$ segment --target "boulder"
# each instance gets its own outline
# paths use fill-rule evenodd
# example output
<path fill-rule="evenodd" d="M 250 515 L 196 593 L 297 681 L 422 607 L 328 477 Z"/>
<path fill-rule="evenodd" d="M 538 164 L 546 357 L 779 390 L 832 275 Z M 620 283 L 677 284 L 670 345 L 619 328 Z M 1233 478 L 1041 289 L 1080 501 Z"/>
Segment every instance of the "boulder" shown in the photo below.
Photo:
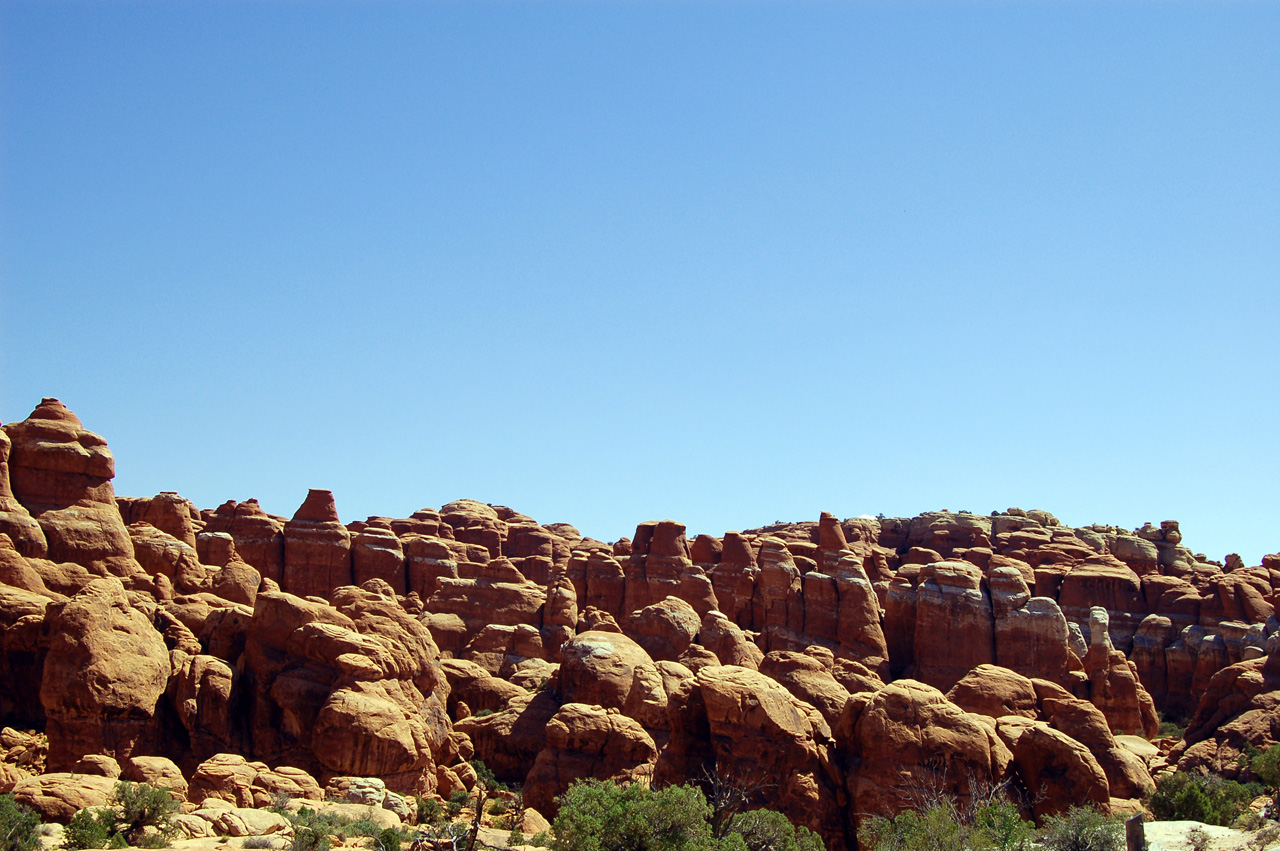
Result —
<path fill-rule="evenodd" d="M 655 660 L 675 661 L 688 649 L 698 634 L 702 619 L 689 603 L 676 597 L 668 597 L 631 614 L 624 632 L 634 640 Z"/>
<path fill-rule="evenodd" d="M 857 760 L 859 770 L 848 775 L 848 790 L 851 800 L 850 811 L 860 819 L 874 814 L 891 815 L 916 805 L 922 792 L 950 795 L 963 806 L 975 795 L 1004 781 L 1012 754 L 990 726 L 947 699 L 939 690 L 923 683 L 907 679 L 895 681 L 869 696 L 861 706 L 851 699 L 838 729 L 850 758 Z"/>
<path fill-rule="evenodd" d="M 34 810 L 45 820 L 66 824 L 77 811 L 85 808 L 108 805 L 117 781 L 109 777 L 61 772 L 53 772 L 22 780 L 14 786 L 12 793 L 17 802 Z"/>
<path fill-rule="evenodd" d="M 53 771 L 69 769 L 85 754 L 102 753 L 124 760 L 131 756 L 138 742 L 151 732 L 156 705 L 164 693 L 169 673 L 168 649 L 146 614 L 132 607 L 119 580 L 112 576 L 94 580 L 67 602 L 51 604 L 47 616 L 50 639 L 39 696 L 48 718 L 49 766 Z"/>
<path fill-rule="evenodd" d="M 749 787 L 761 783 L 775 784 L 769 791 L 770 806 L 784 813 L 794 823 L 808 827 L 822 836 L 828 848 L 846 847 L 850 839 L 840 801 L 843 778 L 831 758 L 831 729 L 818 711 L 791 695 L 785 688 L 760 672 L 734 666 L 717 666 L 700 669 L 695 678 L 705 708 L 716 773 Z"/>
<path fill-rule="evenodd" d="M 636 720 L 646 727 L 661 729 L 667 727 L 666 708 L 667 699 L 660 672 L 644 649 L 624 635 L 609 632 L 589 631 L 578 635 L 561 648 L 560 690 L 565 703 L 582 703 L 621 710 L 623 714 Z"/>
<path fill-rule="evenodd" d="M 997 719 L 1006 716 L 1014 715 L 1035 720 L 1038 716 L 1038 706 L 1036 692 L 1031 680 L 1009 669 L 989 664 L 976 667 L 961 679 L 946 695 L 947 699 L 968 712 Z"/>
<path fill-rule="evenodd" d="M 1062 813 L 1072 806 L 1092 806 L 1108 813 L 1110 802 L 1109 785 L 1104 771 L 1086 746 L 1044 722 L 1012 716 L 997 720 L 997 731 L 1013 755 L 1014 762 L 1030 795 L 1032 809 L 1037 819 Z"/>
<path fill-rule="evenodd" d="M 624 784 L 637 783 L 648 784 L 652 777 L 657 754 L 653 739 L 638 722 L 617 712 L 579 703 L 566 703 L 549 721 L 546 729 L 547 745 L 539 754 L 524 785 L 524 800 L 531 807 L 554 818 L 558 808 L 556 800 L 574 782 L 581 779 L 614 780 Z"/>

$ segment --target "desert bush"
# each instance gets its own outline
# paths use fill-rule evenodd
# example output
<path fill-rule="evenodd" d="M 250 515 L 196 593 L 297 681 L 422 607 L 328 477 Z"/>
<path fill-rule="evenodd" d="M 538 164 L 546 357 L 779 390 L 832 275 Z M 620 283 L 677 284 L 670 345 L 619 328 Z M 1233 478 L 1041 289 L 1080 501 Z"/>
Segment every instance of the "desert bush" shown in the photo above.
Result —
<path fill-rule="evenodd" d="M 526 844 L 537 847 L 550 847 L 552 842 L 551 838 L 548 832 L 544 831 L 540 831 L 530 838 Z"/>
<path fill-rule="evenodd" d="M 64 847 L 76 851 L 84 849 L 99 849 L 106 848 L 113 837 L 117 836 L 117 818 L 114 811 L 104 808 L 81 809 L 73 815 L 64 831 Z"/>
<path fill-rule="evenodd" d="M 735 815 L 729 822 L 728 834 L 740 836 L 748 851 L 823 851 L 823 844 L 817 835 L 803 826 L 795 826 L 780 812 L 764 809 L 757 809 Z"/>
<path fill-rule="evenodd" d="M 658 791 L 636 784 L 620 786 L 611 781 L 577 781 L 560 797 L 560 808 L 555 819 L 553 847 L 557 851 L 701 851 L 713 846 L 710 824 L 711 809 L 700 790 L 685 786 L 670 786 Z"/>
<path fill-rule="evenodd" d="M 510 809 L 509 803 L 504 799 L 495 799 L 489 804 L 488 812 L 492 815 L 502 815 L 508 812 Z"/>
<path fill-rule="evenodd" d="M 550 846 L 558 851 L 821 851 L 823 845 L 811 831 L 793 826 L 782 814 L 765 809 L 734 814 L 722 837 L 717 838 L 712 828 L 713 808 L 698 786 L 676 785 L 656 790 L 636 784 L 620 786 L 613 782 L 592 780 L 575 782 L 559 799 L 560 807 L 553 825 L 555 834 Z M 533 837 L 532 844 L 546 842 L 546 837 L 540 834 Z"/>
<path fill-rule="evenodd" d="M 458 815 L 469 800 L 469 795 L 464 789 L 456 789 L 451 794 L 446 805 L 447 814 L 452 818 Z"/>
<path fill-rule="evenodd" d="M 302 807 L 295 813 L 285 812 L 284 815 L 293 823 L 294 833 L 290 851 L 328 851 L 332 846 L 331 836 L 343 840 L 361 836 L 374 838 L 377 847 L 384 829 L 370 819 L 352 819 L 333 813 L 320 813 L 308 807 Z M 396 834 L 398 843 L 403 837 L 403 832 L 393 830 Z M 396 844 L 391 851 L 398 849 Z"/>
<path fill-rule="evenodd" d="M 1261 752 L 1250 748 L 1249 768 L 1268 790 L 1275 790 L 1280 787 L 1280 744 L 1276 744 Z"/>
<path fill-rule="evenodd" d="M 374 846 L 377 851 L 400 851 L 402 844 L 406 838 L 405 834 L 402 830 L 392 827 L 388 827 L 379 831 L 374 838 Z"/>
<path fill-rule="evenodd" d="M 874 851 L 990 851 L 1023 851 L 1029 847 L 1034 834 L 1033 826 L 1022 819 L 1016 806 L 1003 798 L 992 798 L 972 808 L 960 809 L 952 801 L 944 800 L 927 807 L 923 811 L 907 810 L 891 818 L 880 816 L 865 820 L 859 832 L 860 841 Z"/>
<path fill-rule="evenodd" d="M 1197 826 L 1190 829 L 1187 834 L 1186 838 L 1191 850 L 1192 851 L 1207 851 L 1210 839 L 1206 831 L 1202 828 Z"/>
<path fill-rule="evenodd" d="M 251 851 L 255 851 L 259 849 L 269 849 L 274 848 L 274 842 L 269 836 L 252 836 L 245 839 L 242 847 Z"/>
<path fill-rule="evenodd" d="M 1091 807 L 1074 806 L 1064 814 L 1051 817 L 1047 820 L 1040 836 L 1041 847 L 1047 851 L 1123 851 L 1125 844 L 1124 831 L 1120 819 L 1099 812 Z"/>
<path fill-rule="evenodd" d="M 32 851 L 40 846 L 39 833 L 40 823 L 38 815 L 32 810 L 18 803 L 12 794 L 0 795 L 0 851 Z"/>
<path fill-rule="evenodd" d="M 443 810 L 440 804 L 434 798 L 425 798 L 419 797 L 417 800 L 417 820 L 419 825 L 427 826 L 436 824 L 443 815 Z"/>
<path fill-rule="evenodd" d="M 1228 827 L 1248 809 L 1249 803 L 1263 792 L 1261 784 L 1226 780 L 1216 775 L 1197 775 L 1178 771 L 1161 780 L 1150 801 L 1150 808 L 1157 820 L 1188 820 Z"/>
<path fill-rule="evenodd" d="M 508 834 L 507 841 L 508 845 L 522 845 L 526 844 L 526 839 L 523 833 L 518 828 L 513 827 Z"/>
<path fill-rule="evenodd" d="M 129 844 L 138 847 L 168 847 L 167 841 L 174 831 L 171 817 L 179 808 L 179 803 L 168 790 L 143 783 L 120 781 L 114 786 L 112 800 L 117 807 L 119 819 L 117 829 Z M 155 843 L 156 839 L 146 839 L 147 836 L 158 836 L 164 844 L 140 845 L 144 841 Z"/>

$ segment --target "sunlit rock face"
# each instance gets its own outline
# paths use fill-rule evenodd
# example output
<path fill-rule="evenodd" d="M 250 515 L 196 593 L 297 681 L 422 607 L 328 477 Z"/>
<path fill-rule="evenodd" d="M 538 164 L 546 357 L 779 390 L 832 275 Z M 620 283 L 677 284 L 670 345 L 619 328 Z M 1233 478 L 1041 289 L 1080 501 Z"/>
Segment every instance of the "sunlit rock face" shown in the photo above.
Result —
<path fill-rule="evenodd" d="M 0 736 L 0 779 L 49 815 L 101 799 L 116 776 L 141 779 L 231 807 L 261 807 L 279 793 L 315 798 L 378 792 L 384 807 L 405 807 L 402 794 L 445 795 L 474 786 L 476 757 L 552 815 L 556 798 L 577 778 L 679 784 L 714 772 L 770 791 L 766 803 L 819 833 L 830 850 L 853 848 L 861 818 L 909 807 L 924 787 L 966 799 L 992 784 L 1010 784 L 1043 817 L 1080 803 L 1129 811 L 1152 791 L 1152 774 L 1172 766 L 1238 776 L 1241 753 L 1277 742 L 1280 555 L 1256 565 L 1209 563 L 1186 548 L 1172 520 L 1130 531 L 1103 526 L 1070 528 L 1045 511 L 1011 509 L 988 516 L 940 511 L 909 518 L 819 518 L 719 534 L 692 534 L 677 520 L 641 521 L 632 540 L 594 541 L 567 523 L 542 524 L 507 507 L 466 500 L 343 524 L 332 492 L 312 489 L 291 519 L 269 515 L 253 499 L 202 510 L 176 493 L 117 499 L 111 490 L 115 464 L 104 442 L 56 400 L 44 400 L 26 420 L 0 428 L 0 725 L 45 729 L 49 773 L 39 777 L 17 761 L 38 739 L 9 729 Z M 1191 721 L 1184 741 L 1152 746 L 1158 711 Z"/>

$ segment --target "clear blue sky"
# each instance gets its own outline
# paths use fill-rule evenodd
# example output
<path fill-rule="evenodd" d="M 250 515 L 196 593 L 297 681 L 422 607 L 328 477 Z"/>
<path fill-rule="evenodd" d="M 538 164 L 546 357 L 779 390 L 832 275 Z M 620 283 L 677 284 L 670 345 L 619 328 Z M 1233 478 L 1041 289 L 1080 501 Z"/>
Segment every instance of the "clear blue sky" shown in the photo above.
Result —
<path fill-rule="evenodd" d="M 115 450 L 121 495 L 176 490 L 205 506 L 256 495 L 270 511 L 291 515 L 310 487 L 333 488 L 343 519 L 398 515 L 465 496 L 501 504 L 611 540 L 643 521 L 671 516 L 708 533 L 833 512 L 842 515 L 1043 506 L 1071 524 L 1182 520 L 1187 545 L 1216 558 L 1237 550 L 1251 563 L 1280 548 L 1280 8 L 1278 3 L 594 3 L 0 3 L 0 420 L 23 419 L 42 396 L 59 396 Z"/>

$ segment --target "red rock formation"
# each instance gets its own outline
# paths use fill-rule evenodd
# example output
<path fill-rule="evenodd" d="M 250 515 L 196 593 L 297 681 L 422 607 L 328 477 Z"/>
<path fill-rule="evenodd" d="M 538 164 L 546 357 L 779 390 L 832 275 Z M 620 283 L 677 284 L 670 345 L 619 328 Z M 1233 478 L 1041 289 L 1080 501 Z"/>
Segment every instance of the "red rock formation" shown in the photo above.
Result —
<path fill-rule="evenodd" d="M 371 520 L 352 541 L 353 584 L 360 585 L 371 579 L 382 579 L 398 594 L 406 593 L 405 553 L 400 541 L 393 532 L 387 522 Z"/>
<path fill-rule="evenodd" d="M 281 584 L 284 591 L 302 597 L 312 596 L 328 599 L 336 588 L 352 584 L 351 534 L 339 520 L 332 491 L 311 489 L 306 499 L 284 528 L 285 558 Z"/>
<path fill-rule="evenodd" d="M 48 717 L 49 765 L 52 770 L 69 770 L 85 754 L 107 754 L 124 760 L 133 754 L 140 741 L 150 735 L 156 706 L 166 687 L 169 671 L 168 653 L 160 634 L 153 628 L 150 617 L 132 606 L 119 580 L 109 577 L 95 580 L 67 602 L 51 604 L 47 613 L 50 642 L 39 695 Z"/>
<path fill-rule="evenodd" d="M 7 535 L 17 552 L 24 556 L 35 558 L 44 558 L 47 554 L 47 545 L 44 533 L 36 521 L 14 495 L 10 484 L 9 463 L 12 448 L 10 439 L 4 429 L 0 427 L 0 534 Z"/>
<path fill-rule="evenodd" d="M 74 562 L 99 575 L 114 575 L 126 578 L 140 574 L 126 528 L 115 504 L 111 481 L 115 473 L 113 457 L 103 438 L 83 428 L 81 421 L 56 399 L 44 399 L 26 420 L 3 427 L 13 444 L 9 460 L 9 477 L 13 494 L 38 522 L 46 538 L 48 558 L 60 562 Z"/>
<path fill-rule="evenodd" d="M 615 780 L 621 783 L 650 783 L 658 751 L 652 738 L 639 723 L 613 710 L 579 703 L 567 703 L 551 718 L 546 727 L 547 745 L 539 754 L 527 778 L 524 790 L 524 803 L 552 819 L 558 811 L 557 798 L 565 792 L 574 781 L 581 779 Z"/>
<path fill-rule="evenodd" d="M 263 512 L 256 499 L 250 499 L 242 503 L 228 501 L 206 517 L 205 532 L 230 534 L 241 557 L 260 572 L 264 577 L 278 583 L 282 582 L 284 565 L 284 522 Z"/>
<path fill-rule="evenodd" d="M 916 679 L 940 689 L 949 689 L 975 666 L 995 663 L 995 630 L 991 598 L 983 586 L 981 571 L 975 566 L 964 562 L 944 561 L 922 567 L 917 594 L 914 649 Z"/>

